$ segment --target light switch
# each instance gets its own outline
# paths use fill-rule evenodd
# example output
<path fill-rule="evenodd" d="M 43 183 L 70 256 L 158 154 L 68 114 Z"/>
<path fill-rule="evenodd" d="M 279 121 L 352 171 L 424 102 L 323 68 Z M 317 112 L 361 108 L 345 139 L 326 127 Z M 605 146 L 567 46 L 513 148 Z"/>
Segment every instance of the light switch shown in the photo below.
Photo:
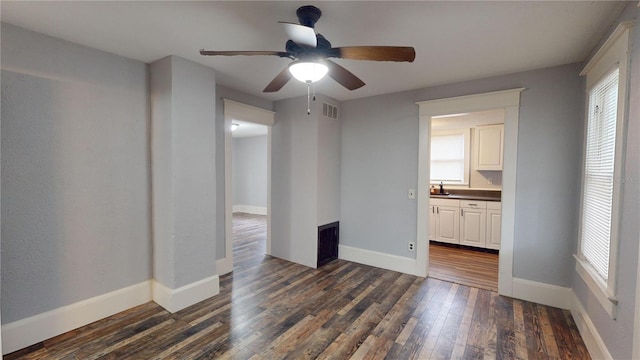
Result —
<path fill-rule="evenodd" d="M 412 200 L 416 198 L 415 191 L 415 189 L 409 189 L 408 192 L 408 199 L 412 199 Z"/>

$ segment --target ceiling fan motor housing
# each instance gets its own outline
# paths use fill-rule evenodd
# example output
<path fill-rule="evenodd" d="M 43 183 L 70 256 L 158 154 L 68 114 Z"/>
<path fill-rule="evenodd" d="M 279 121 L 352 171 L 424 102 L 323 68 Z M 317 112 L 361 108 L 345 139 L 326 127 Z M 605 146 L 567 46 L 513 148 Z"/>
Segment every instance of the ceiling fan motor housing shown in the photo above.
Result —
<path fill-rule="evenodd" d="M 311 5 L 307 5 L 301 7 L 297 9 L 296 14 L 298 17 L 299 23 L 302 25 L 313 28 L 315 24 L 321 16 L 322 12 L 316 7 Z"/>
<path fill-rule="evenodd" d="M 299 59 L 305 59 L 324 58 L 332 56 L 331 51 L 330 51 L 332 47 L 331 43 L 327 40 L 320 34 L 316 34 L 317 44 L 315 48 L 304 46 L 299 45 L 291 40 L 286 41 L 285 50 L 292 58 Z"/>

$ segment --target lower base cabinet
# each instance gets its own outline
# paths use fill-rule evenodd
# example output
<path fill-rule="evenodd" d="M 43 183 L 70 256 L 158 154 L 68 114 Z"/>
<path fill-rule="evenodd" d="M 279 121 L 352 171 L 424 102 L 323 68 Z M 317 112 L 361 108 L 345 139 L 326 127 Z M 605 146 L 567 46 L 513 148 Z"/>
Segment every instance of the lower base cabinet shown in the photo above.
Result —
<path fill-rule="evenodd" d="M 440 199 L 433 199 L 430 204 L 430 239 L 442 242 L 456 244 L 460 243 L 460 238 L 459 234 L 460 230 L 460 218 L 459 214 L 460 210 L 459 206 L 460 202 L 459 200 Z"/>
<path fill-rule="evenodd" d="M 431 199 L 429 211 L 429 240 L 475 247 L 499 250 L 501 234 L 501 202 L 445 199 Z"/>
<path fill-rule="evenodd" d="M 500 249 L 501 239 L 501 202 L 487 202 L 487 217 L 486 222 L 487 226 L 486 231 L 486 248 L 498 250 Z"/>
<path fill-rule="evenodd" d="M 469 201 L 465 200 L 461 201 L 460 216 L 460 235 L 461 233 L 460 244 L 462 245 L 486 248 L 486 202 L 482 201 Z"/>

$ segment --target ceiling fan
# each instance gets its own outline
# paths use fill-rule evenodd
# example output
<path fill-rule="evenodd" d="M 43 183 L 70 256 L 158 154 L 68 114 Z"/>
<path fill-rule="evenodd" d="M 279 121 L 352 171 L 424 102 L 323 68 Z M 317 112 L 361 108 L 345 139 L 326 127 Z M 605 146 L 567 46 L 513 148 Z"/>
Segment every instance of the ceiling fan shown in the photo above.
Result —
<path fill-rule="evenodd" d="M 262 92 L 277 92 L 290 80 L 292 76 L 308 85 L 322 78 L 326 73 L 337 82 L 349 90 L 354 90 L 366 85 L 363 81 L 348 70 L 328 58 L 337 58 L 355 60 L 411 62 L 415 59 L 415 51 L 413 47 L 388 46 L 366 46 L 332 47 L 331 43 L 320 34 L 315 33 L 314 26 L 323 13 L 315 6 L 307 5 L 297 9 L 299 24 L 282 22 L 286 32 L 290 39 L 286 42 L 285 51 L 220 51 L 200 50 L 200 54 L 212 56 L 217 55 L 227 56 L 242 55 L 269 55 L 292 59 L 292 63 L 275 77 L 265 88 Z"/>

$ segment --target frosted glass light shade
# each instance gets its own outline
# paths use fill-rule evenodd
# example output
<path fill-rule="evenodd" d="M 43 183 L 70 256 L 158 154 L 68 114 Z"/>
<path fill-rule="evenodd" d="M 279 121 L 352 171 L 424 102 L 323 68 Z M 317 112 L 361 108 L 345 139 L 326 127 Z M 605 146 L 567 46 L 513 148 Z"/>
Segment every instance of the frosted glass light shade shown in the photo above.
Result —
<path fill-rule="evenodd" d="M 326 75 L 328 71 L 328 67 L 324 63 L 320 62 L 312 62 L 296 61 L 289 66 L 289 70 L 292 75 L 298 80 L 305 83 L 310 83 L 315 82 L 321 79 Z"/>

